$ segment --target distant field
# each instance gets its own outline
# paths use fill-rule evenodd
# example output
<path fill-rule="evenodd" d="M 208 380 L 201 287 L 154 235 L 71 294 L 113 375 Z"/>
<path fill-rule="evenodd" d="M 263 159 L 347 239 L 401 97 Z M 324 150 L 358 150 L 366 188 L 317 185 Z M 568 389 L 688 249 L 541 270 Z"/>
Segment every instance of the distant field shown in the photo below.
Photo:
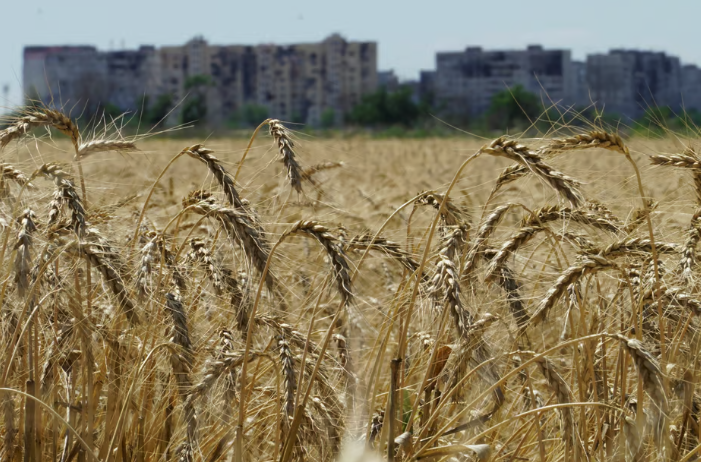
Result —
<path fill-rule="evenodd" d="M 407 140 L 323 139 L 294 134 L 279 126 L 275 139 L 262 130 L 242 165 L 248 139 L 221 139 L 203 140 L 144 139 L 122 150 L 85 154 L 79 164 L 73 160 L 77 148 L 63 135 L 13 138 L 4 149 L 2 284 L 2 389 L 2 438 L 2 460 L 70 459 L 131 460 L 480 460 L 679 460 L 699 443 L 697 377 L 699 364 L 697 243 L 700 239 L 701 165 L 692 141 L 636 139 L 622 140 L 609 132 L 568 139 L 569 133 L 511 143 L 469 138 Z M 480 151 L 463 169 L 445 201 L 444 195 L 463 162 Z M 633 164 L 639 169 L 643 200 Z"/>

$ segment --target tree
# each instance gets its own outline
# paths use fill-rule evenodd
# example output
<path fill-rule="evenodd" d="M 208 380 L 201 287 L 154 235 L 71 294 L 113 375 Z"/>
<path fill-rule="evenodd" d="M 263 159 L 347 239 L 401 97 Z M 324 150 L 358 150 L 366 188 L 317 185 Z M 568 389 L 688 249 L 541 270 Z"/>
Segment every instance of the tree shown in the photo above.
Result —
<path fill-rule="evenodd" d="M 529 92 L 521 85 L 517 85 L 509 89 L 496 93 L 492 98 L 491 103 L 486 115 L 486 120 L 488 128 L 502 130 L 508 128 L 528 126 L 543 112 L 543 108 L 535 94 Z"/>
<path fill-rule="evenodd" d="M 180 117 L 183 124 L 194 123 L 200 124 L 205 122 L 207 113 L 206 96 L 206 91 L 207 87 L 211 86 L 211 80 L 208 76 L 202 75 L 195 75 L 186 79 L 184 86 L 185 90 L 190 92 L 189 97 L 185 100 Z"/>
<path fill-rule="evenodd" d="M 327 108 L 322 111 L 320 118 L 320 123 L 323 128 L 327 129 L 333 127 L 335 124 L 336 116 L 335 111 L 331 108 Z"/>
<path fill-rule="evenodd" d="M 348 118 L 352 122 L 360 125 L 375 126 L 383 126 L 402 125 L 406 127 L 410 127 L 418 121 L 420 113 L 418 105 L 412 99 L 412 90 L 408 87 L 401 87 L 400 89 L 389 94 L 384 87 L 374 93 L 366 95 L 362 98 L 360 103 L 353 108 Z"/>
<path fill-rule="evenodd" d="M 143 119 L 147 124 L 154 125 L 163 122 L 173 107 L 173 98 L 171 94 L 162 94 L 157 97 L 155 102 L 151 105 L 148 104 L 148 98 L 146 98 L 143 107 L 144 114 Z"/>

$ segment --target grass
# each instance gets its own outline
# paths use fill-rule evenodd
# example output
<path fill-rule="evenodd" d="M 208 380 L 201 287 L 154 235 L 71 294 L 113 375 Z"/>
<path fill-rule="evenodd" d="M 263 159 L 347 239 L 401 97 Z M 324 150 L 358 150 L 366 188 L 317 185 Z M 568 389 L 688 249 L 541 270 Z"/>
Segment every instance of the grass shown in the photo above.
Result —
<path fill-rule="evenodd" d="M 697 244 L 699 240 L 699 159 L 696 142 L 678 137 L 621 139 L 614 132 L 561 128 L 539 139 L 426 138 L 418 139 L 319 138 L 292 131 L 280 121 L 267 121 L 249 145 L 249 139 L 161 139 L 157 136 L 124 138 L 111 126 L 90 136 L 62 113 L 26 113 L 0 135 L 3 148 L 0 267 L 0 405 L 0 457 L 4 460 L 246 460 L 541 460 L 692 460 L 699 444 L 699 300 Z"/>

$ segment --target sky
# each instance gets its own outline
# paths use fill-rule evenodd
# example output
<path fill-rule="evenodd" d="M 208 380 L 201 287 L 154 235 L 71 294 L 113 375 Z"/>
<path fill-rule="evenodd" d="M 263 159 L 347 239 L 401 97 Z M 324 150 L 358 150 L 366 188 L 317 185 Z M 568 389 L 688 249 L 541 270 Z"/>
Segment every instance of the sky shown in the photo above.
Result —
<path fill-rule="evenodd" d="M 318 41 L 336 31 L 350 40 L 378 41 L 378 66 L 380 70 L 393 69 L 403 79 L 418 78 L 419 70 L 435 68 L 435 52 L 461 50 L 468 46 L 481 46 L 486 49 L 522 48 L 530 44 L 541 44 L 547 48 L 567 48 L 572 50 L 573 58 L 583 60 L 587 54 L 607 51 L 611 48 L 633 48 L 663 51 L 681 58 L 682 63 L 701 64 L 701 49 L 696 38 L 697 22 L 701 14 L 701 0 L 669 0 L 665 2 L 645 0 L 589 0 L 582 2 L 563 0 L 484 0 L 478 1 L 356 0 L 340 2 L 336 0 L 251 1 L 229 0 L 121 0 L 115 3 L 90 0 L 73 0 L 69 3 L 44 0 L 3 2 L 0 35 L 0 87 L 10 85 L 10 96 L 7 100 L 0 92 L 0 106 L 7 107 L 21 103 L 22 50 L 26 45 L 94 45 L 103 50 L 127 48 L 134 49 L 143 44 L 160 46 L 181 44 L 199 34 L 213 44 L 296 43 Z"/>

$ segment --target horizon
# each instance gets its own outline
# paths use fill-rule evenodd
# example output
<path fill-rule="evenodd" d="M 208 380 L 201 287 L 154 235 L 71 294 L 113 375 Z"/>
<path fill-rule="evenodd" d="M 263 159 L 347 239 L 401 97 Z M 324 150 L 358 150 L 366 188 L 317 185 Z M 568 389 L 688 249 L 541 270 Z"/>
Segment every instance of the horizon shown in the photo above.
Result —
<path fill-rule="evenodd" d="M 507 0 L 498 4 L 467 5 L 443 0 L 434 1 L 430 10 L 398 10 L 392 2 L 381 3 L 359 0 L 351 7 L 326 4 L 317 0 L 308 0 L 292 5 L 275 0 L 266 3 L 266 8 L 254 10 L 231 3 L 201 0 L 197 12 L 220 11 L 205 22 L 193 22 L 193 15 L 184 2 L 171 4 L 168 9 L 149 3 L 125 0 L 110 12 L 111 20 L 107 22 L 93 13 L 100 10 L 86 0 L 77 0 L 70 10 L 45 0 L 38 0 L 30 5 L 11 3 L 6 9 L 7 17 L 25 18 L 27 21 L 12 21 L 6 26 L 0 56 L 6 65 L 0 68 L 0 87 L 10 84 L 9 102 L 0 93 L 0 107 L 11 107 L 21 104 L 22 53 L 26 46 L 87 45 L 105 51 L 120 49 L 137 49 L 140 45 L 165 46 L 182 44 L 196 36 L 202 36 L 211 44 L 232 44 L 253 45 L 263 43 L 287 44 L 317 42 L 336 32 L 350 41 L 372 41 L 378 43 L 378 71 L 393 71 L 403 81 L 417 79 L 421 70 L 434 70 L 436 52 L 462 51 L 469 46 L 478 46 L 486 50 L 521 49 L 537 43 L 547 49 L 571 49 L 572 60 L 583 61 L 588 54 L 605 53 L 612 49 L 636 49 L 665 53 L 679 58 L 682 64 L 701 64 L 701 51 L 685 38 L 701 11 L 701 3 L 684 0 L 666 7 L 662 13 L 639 3 L 634 8 L 601 0 L 590 1 L 588 11 L 606 11 L 593 22 L 588 14 L 562 16 L 562 4 L 553 0 L 542 0 L 525 4 L 516 0 Z M 80 27 L 55 28 L 55 24 L 69 24 L 80 20 Z M 242 20 L 234 13 L 246 9 Z M 652 35 L 646 25 L 655 26 Z"/>

